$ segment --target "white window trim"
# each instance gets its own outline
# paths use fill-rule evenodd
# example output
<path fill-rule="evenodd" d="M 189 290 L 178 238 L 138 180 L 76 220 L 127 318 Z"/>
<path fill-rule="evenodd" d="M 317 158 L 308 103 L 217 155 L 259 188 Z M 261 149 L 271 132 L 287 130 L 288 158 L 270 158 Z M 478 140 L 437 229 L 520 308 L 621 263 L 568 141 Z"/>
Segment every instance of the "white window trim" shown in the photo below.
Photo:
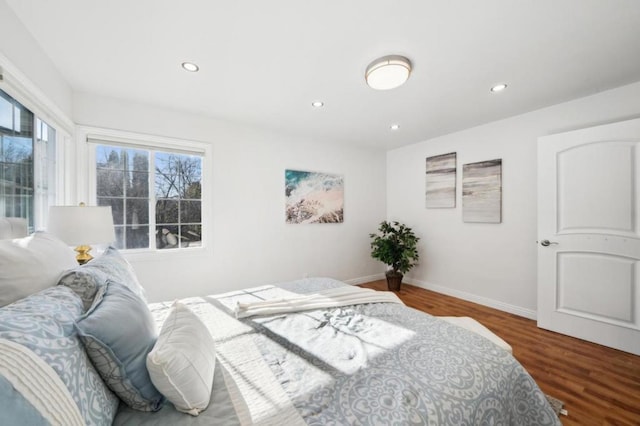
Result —
<path fill-rule="evenodd" d="M 16 67 L 0 51 L 0 87 L 41 119 L 56 128 L 57 132 L 64 133 L 68 138 L 75 130 L 75 124 L 72 119 L 68 116 Z"/>
<path fill-rule="evenodd" d="M 96 187 L 95 150 L 91 148 L 97 144 L 117 145 L 152 150 L 167 150 L 179 153 L 201 155 L 203 159 L 202 166 L 202 185 L 204 189 L 201 202 L 202 247 L 189 247 L 172 250 L 167 250 L 147 248 L 143 249 L 130 249 L 122 251 L 126 258 L 132 260 L 157 260 L 159 256 L 177 258 L 209 255 L 212 245 L 212 193 L 213 163 L 212 152 L 213 148 L 211 144 L 197 141 L 165 137 L 125 131 L 87 126 L 77 126 L 77 166 L 78 176 L 87 176 L 84 180 L 76 178 L 78 185 L 78 202 L 85 201 L 90 205 L 97 205 Z"/>

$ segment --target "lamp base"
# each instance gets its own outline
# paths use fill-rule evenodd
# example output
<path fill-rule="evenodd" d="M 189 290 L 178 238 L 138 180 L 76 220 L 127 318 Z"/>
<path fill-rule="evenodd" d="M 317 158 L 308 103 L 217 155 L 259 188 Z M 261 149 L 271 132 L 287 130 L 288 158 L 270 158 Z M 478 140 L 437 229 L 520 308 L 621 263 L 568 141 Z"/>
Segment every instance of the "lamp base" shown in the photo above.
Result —
<path fill-rule="evenodd" d="M 91 250 L 91 246 L 85 245 L 79 245 L 81 246 L 77 246 L 74 250 L 78 253 L 76 257 L 77 262 L 81 265 L 85 264 L 90 261 L 94 257 L 88 252 Z"/>

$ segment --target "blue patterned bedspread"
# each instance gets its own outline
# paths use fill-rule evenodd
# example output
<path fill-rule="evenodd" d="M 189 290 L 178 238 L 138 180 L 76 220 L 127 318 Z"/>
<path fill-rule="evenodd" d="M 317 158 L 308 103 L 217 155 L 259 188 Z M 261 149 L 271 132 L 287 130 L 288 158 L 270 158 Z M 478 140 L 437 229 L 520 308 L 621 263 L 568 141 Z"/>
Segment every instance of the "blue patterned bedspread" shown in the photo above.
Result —
<path fill-rule="evenodd" d="M 398 304 L 379 303 L 252 318 L 241 320 L 253 328 L 255 340 L 264 358 L 306 422 L 311 425 L 559 425 L 559 420 L 532 378 L 513 356 L 483 337 L 424 313 Z M 344 284 L 328 279 L 307 279 L 278 285 L 285 290 L 307 293 Z M 237 292 L 231 299 L 250 302 L 269 296 L 258 291 Z M 198 420 L 207 425 L 207 414 Z"/>
<path fill-rule="evenodd" d="M 259 347 L 309 425 L 391 425 L 560 425 L 559 421 L 537 384 L 512 355 L 481 336 L 419 311 L 397 304 L 370 304 L 254 319 L 262 327 Z M 305 280 L 281 286 L 302 293 L 316 290 L 316 282 Z"/>

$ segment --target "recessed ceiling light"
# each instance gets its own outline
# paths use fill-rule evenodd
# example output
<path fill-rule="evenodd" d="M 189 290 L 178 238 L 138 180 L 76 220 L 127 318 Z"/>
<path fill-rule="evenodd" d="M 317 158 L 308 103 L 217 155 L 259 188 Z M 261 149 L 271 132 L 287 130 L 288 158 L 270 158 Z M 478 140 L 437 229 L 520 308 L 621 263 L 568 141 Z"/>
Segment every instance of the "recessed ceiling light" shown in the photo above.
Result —
<path fill-rule="evenodd" d="M 191 72 L 195 72 L 199 71 L 199 67 L 195 63 L 189 62 L 183 62 L 181 65 L 184 70 Z"/>
<path fill-rule="evenodd" d="M 315 108 L 319 108 L 324 106 L 324 103 L 321 101 L 315 101 L 310 104 Z"/>
<path fill-rule="evenodd" d="M 400 86 L 406 82 L 410 75 L 412 68 L 410 60 L 405 57 L 396 55 L 390 55 L 374 60 L 367 68 L 365 74 L 365 78 L 368 85 L 372 88 L 378 90 L 389 90 Z"/>
<path fill-rule="evenodd" d="M 391 130 L 395 130 L 394 131 L 399 129 L 400 127 L 400 125 L 398 124 L 392 124 L 390 127 Z"/>
<path fill-rule="evenodd" d="M 493 86 L 490 90 L 492 92 L 500 92 L 506 89 L 507 88 L 507 84 L 503 83 Z"/>

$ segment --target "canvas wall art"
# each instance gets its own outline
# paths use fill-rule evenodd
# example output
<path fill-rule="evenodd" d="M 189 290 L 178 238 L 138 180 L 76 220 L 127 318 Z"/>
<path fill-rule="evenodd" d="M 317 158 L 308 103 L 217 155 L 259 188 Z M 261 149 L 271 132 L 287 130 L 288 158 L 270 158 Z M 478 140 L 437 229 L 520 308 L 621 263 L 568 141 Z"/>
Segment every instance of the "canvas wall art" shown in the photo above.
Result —
<path fill-rule="evenodd" d="M 286 169 L 285 174 L 286 222 L 291 224 L 314 223 L 343 223 L 344 196 L 344 180 L 341 175 Z"/>
<path fill-rule="evenodd" d="M 456 206 L 456 153 L 450 153 L 426 158 L 426 192 L 425 196 L 426 202 L 426 208 L 452 208 Z"/>
<path fill-rule="evenodd" d="M 463 166 L 462 188 L 463 218 L 463 222 L 501 223 L 502 174 L 502 158 L 493 160 L 467 164 Z"/>

